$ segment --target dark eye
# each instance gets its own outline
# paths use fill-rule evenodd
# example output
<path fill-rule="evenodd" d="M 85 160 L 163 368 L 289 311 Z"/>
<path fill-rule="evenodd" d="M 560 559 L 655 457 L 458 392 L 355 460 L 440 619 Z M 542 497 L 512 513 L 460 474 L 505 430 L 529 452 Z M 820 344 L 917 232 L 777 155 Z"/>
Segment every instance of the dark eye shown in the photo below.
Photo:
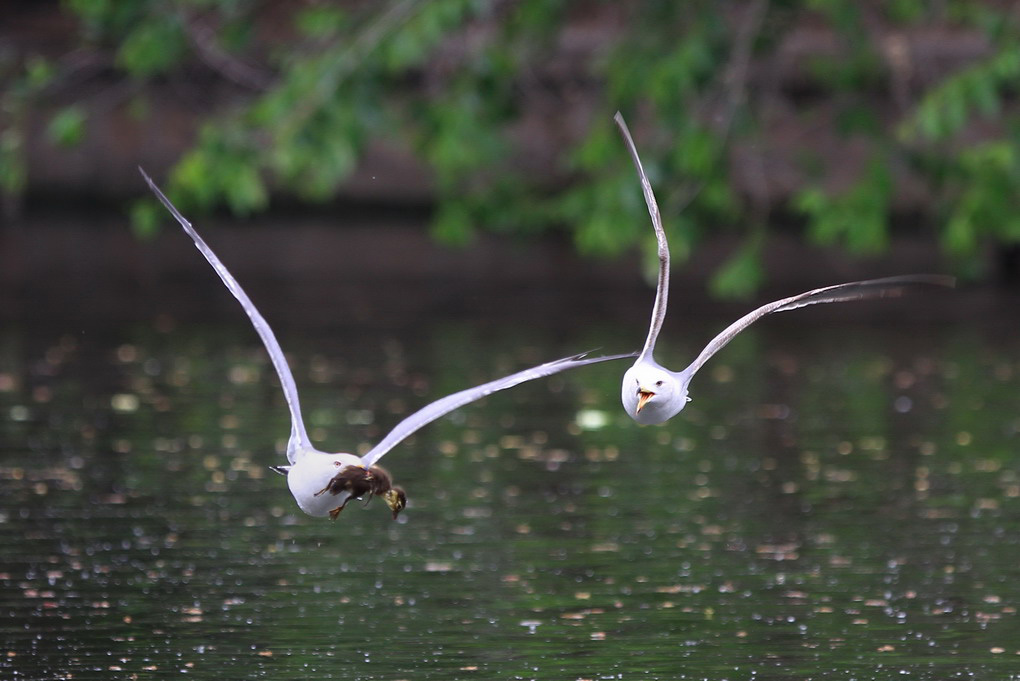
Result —
<path fill-rule="evenodd" d="M 663 381 L 661 380 L 660 380 L 655 383 L 656 387 L 660 387 L 663 385 Z"/>

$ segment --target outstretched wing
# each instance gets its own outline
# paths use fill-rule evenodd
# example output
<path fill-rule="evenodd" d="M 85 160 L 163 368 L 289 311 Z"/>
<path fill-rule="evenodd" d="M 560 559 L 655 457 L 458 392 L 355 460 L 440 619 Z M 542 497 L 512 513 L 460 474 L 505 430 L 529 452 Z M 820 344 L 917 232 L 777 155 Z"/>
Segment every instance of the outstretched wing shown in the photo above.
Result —
<path fill-rule="evenodd" d="M 395 446 L 422 427 L 460 407 L 494 393 L 531 380 L 551 375 L 566 370 L 601 362 L 634 357 L 635 353 L 589 358 L 583 353 L 577 355 L 556 360 L 509 375 L 478 386 L 454 393 L 429 404 L 400 422 L 374 447 L 362 458 L 363 464 L 367 467 L 372 465 Z"/>
<path fill-rule="evenodd" d="M 656 236 L 659 266 L 656 296 L 654 304 L 647 338 L 638 359 L 651 358 L 656 340 L 664 320 L 667 305 L 670 267 L 670 253 L 659 210 L 652 188 L 645 172 L 628 127 L 621 113 L 617 111 L 614 120 L 621 132 L 638 173 L 647 207 Z"/>
<path fill-rule="evenodd" d="M 865 299 L 902 296 L 910 289 L 920 287 L 931 286 L 954 287 L 955 278 L 941 275 L 905 275 L 900 276 L 846 283 L 816 289 L 766 304 L 739 319 L 714 338 L 682 373 L 689 379 L 712 356 L 733 339 L 737 334 L 762 317 L 771 313 L 791 310 L 814 304 L 840 302 Z"/>
<path fill-rule="evenodd" d="M 271 328 L 233 276 L 195 230 L 189 221 L 185 219 L 142 168 L 138 168 L 150 188 L 193 240 L 196 246 L 216 272 L 229 290 L 241 304 L 263 342 L 279 377 L 291 415 L 292 427 L 291 440 L 288 446 L 288 459 L 294 464 L 296 451 L 300 448 L 310 447 L 310 442 L 301 416 L 298 394 L 291 370 L 288 365 L 281 348 Z"/>

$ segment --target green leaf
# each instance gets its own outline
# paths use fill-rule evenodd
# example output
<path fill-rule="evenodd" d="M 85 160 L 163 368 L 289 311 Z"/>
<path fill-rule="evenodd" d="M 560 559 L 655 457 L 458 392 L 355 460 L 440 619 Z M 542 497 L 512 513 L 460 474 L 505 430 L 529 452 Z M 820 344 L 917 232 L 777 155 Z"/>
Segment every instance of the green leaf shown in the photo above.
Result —
<path fill-rule="evenodd" d="M 63 0 L 63 5 L 76 14 L 83 20 L 99 22 L 109 13 L 112 0 Z"/>
<path fill-rule="evenodd" d="M 167 71 L 179 61 L 184 52 L 185 44 L 184 38 L 177 22 L 161 17 L 146 21 L 138 25 L 126 36 L 116 54 L 116 64 L 135 76 L 148 77 Z"/>
<path fill-rule="evenodd" d="M 923 19 L 928 4 L 920 0 L 887 0 L 885 7 L 886 14 L 890 21 L 900 24 L 908 25 Z"/>
<path fill-rule="evenodd" d="M 440 204 L 432 221 L 431 232 L 436 239 L 448 245 L 455 246 L 465 246 L 471 241 L 475 231 L 470 211 L 462 201 L 452 200 L 446 200 Z"/>
<path fill-rule="evenodd" d="M 575 234 L 575 242 L 581 253 L 594 255 L 599 254 L 604 255 L 618 252 L 617 240 L 613 234 L 619 221 L 604 213 L 597 213 L 590 216 L 587 221 L 581 224 Z"/>
<path fill-rule="evenodd" d="M 130 210 L 130 222 L 132 231 L 137 238 L 144 240 L 152 240 L 159 231 L 160 223 L 166 214 L 160 205 L 153 199 L 141 199 L 132 203 Z"/>
<path fill-rule="evenodd" d="M 209 181 L 213 175 L 212 162 L 208 154 L 200 148 L 196 148 L 186 154 L 174 167 L 171 176 L 171 184 L 178 187 L 187 194 L 195 205 L 205 208 L 210 207 L 216 199 L 216 194 L 218 190 L 217 184 Z"/>
<path fill-rule="evenodd" d="M 247 214 L 264 208 L 268 203 L 268 195 L 264 184 L 256 168 L 246 165 L 239 165 L 233 174 L 226 179 L 224 187 L 228 204 L 234 213 L 241 214 Z"/>
<path fill-rule="evenodd" d="M 310 38 L 323 38 L 339 32 L 346 25 L 347 13 L 340 8 L 323 5 L 319 5 L 301 9 L 294 20 L 294 24 L 298 31 Z"/>
<path fill-rule="evenodd" d="M 794 208 L 802 213 L 814 214 L 825 209 L 828 200 L 823 191 L 816 187 L 809 187 L 800 191 L 795 197 L 793 201 Z"/>
<path fill-rule="evenodd" d="M 969 96 L 969 98 L 980 112 L 987 117 L 997 115 L 1001 108 L 1001 101 L 998 95 L 995 81 L 989 74 L 982 72 L 976 72 L 965 81 Z"/>
<path fill-rule="evenodd" d="M 84 135 L 87 116 L 83 109 L 79 106 L 70 106 L 61 110 L 50 120 L 47 130 L 47 135 L 51 141 L 61 146 L 68 147 L 78 144 Z"/>
<path fill-rule="evenodd" d="M 26 84 L 30 90 L 39 90 L 47 86 L 52 80 L 55 73 L 55 69 L 52 63 L 47 58 L 37 55 L 33 55 L 27 59 L 25 66 L 25 80 Z"/>
<path fill-rule="evenodd" d="M 977 242 L 975 236 L 975 231 L 969 215 L 959 211 L 951 217 L 946 224 L 942 240 L 944 245 L 949 252 L 958 256 L 969 254 L 976 250 Z"/>
<path fill-rule="evenodd" d="M 715 297 L 745 299 L 750 298 L 759 287 L 764 277 L 764 273 L 759 256 L 761 243 L 761 239 L 756 233 L 724 263 L 713 275 L 709 283 L 709 290 Z"/>
<path fill-rule="evenodd" d="M 16 196 L 22 194 L 27 182 L 27 169 L 23 152 L 23 139 L 20 129 L 11 127 L 0 132 L 0 189 L 6 194 Z"/>

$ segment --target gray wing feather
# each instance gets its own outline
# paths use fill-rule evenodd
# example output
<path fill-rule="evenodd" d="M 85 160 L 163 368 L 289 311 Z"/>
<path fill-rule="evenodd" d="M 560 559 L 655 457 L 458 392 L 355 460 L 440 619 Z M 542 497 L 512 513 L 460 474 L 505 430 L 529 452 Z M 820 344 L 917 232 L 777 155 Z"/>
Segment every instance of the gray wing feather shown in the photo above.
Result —
<path fill-rule="evenodd" d="M 638 173 L 647 207 L 656 236 L 659 267 L 656 296 L 654 304 L 647 338 L 638 359 L 651 358 L 666 312 L 668 295 L 670 264 L 670 253 L 657 202 L 628 127 L 621 113 L 617 111 L 614 120 L 620 130 Z"/>
<path fill-rule="evenodd" d="M 954 287 L 955 281 L 952 277 L 940 275 L 905 275 L 901 276 L 854 282 L 825 287 L 809 291 L 763 305 L 734 322 L 712 340 L 683 372 L 688 378 L 698 371 L 705 362 L 728 343 L 738 334 L 760 318 L 771 313 L 791 310 L 814 304 L 841 302 L 865 299 L 902 296 L 910 289 L 918 287 L 931 286 Z"/>
<path fill-rule="evenodd" d="M 494 393 L 534 379 L 548 376 L 565 370 L 607 361 L 635 357 L 635 353 L 589 358 L 584 353 L 542 364 L 447 396 L 429 404 L 400 422 L 374 447 L 362 459 L 365 466 L 371 466 L 396 445 L 424 426 L 460 407 Z"/>
<path fill-rule="evenodd" d="M 301 416 L 298 394 L 292 373 L 273 331 L 236 280 L 195 230 L 189 221 L 184 218 L 143 169 L 138 168 L 150 188 L 192 239 L 198 249 L 217 273 L 226 286 L 243 307 L 264 344 L 279 377 L 291 415 L 292 427 L 291 444 L 288 448 L 288 459 L 294 464 L 295 453 L 293 445 L 295 438 L 299 446 L 310 447 L 310 442 Z"/>

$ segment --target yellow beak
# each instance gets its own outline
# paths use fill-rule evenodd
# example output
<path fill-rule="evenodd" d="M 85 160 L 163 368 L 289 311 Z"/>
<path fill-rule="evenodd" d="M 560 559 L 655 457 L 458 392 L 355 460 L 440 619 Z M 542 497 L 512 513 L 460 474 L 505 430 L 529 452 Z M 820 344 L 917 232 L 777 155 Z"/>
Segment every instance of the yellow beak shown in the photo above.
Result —
<path fill-rule="evenodd" d="M 639 397 L 636 409 L 636 412 L 639 413 L 643 408 L 649 399 L 651 399 L 656 393 L 643 389 L 639 389 L 638 392 Z"/>

